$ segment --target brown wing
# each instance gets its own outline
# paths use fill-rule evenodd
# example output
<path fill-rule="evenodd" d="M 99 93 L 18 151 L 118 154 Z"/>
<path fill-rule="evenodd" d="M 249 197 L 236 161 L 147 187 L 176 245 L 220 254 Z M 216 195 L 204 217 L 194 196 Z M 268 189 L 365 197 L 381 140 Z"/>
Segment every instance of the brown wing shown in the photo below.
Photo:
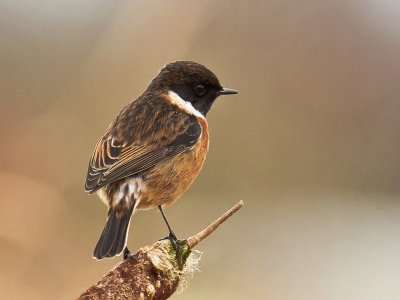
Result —
<path fill-rule="evenodd" d="M 87 192 L 91 193 L 114 181 L 142 172 L 167 159 L 191 148 L 197 141 L 201 135 L 201 127 L 196 118 L 181 111 L 177 111 L 171 104 L 166 103 L 168 106 L 156 111 L 165 113 L 156 113 L 153 117 L 146 119 L 146 125 L 147 131 L 143 131 L 142 117 L 149 116 L 146 112 L 146 107 L 141 107 L 140 104 L 126 109 L 121 114 L 111 125 L 102 139 L 97 144 L 89 164 L 85 186 Z M 127 131 L 123 133 L 126 126 L 125 122 L 129 122 L 129 127 L 134 130 L 135 126 L 131 126 L 136 122 L 140 129 L 137 134 Z M 138 118 L 135 114 L 135 110 L 143 116 Z"/>

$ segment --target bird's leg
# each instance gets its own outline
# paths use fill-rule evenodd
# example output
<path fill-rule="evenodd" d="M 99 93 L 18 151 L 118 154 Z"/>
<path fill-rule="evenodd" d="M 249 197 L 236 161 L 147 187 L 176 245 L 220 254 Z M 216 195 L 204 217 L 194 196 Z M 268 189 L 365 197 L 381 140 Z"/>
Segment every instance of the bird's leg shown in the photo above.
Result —
<path fill-rule="evenodd" d="M 174 232 L 169 224 L 168 220 L 167 220 L 165 215 L 164 213 L 161 205 L 158 206 L 158 207 L 167 226 L 169 231 L 169 238 L 175 240 L 176 242 L 177 238 Z"/>
<path fill-rule="evenodd" d="M 176 253 L 176 257 L 180 260 L 180 252 L 177 241 L 177 238 L 174 232 L 168 222 L 164 213 L 161 205 L 158 206 L 158 207 L 167 226 L 169 231 L 169 235 L 168 238 L 170 241 Z"/>

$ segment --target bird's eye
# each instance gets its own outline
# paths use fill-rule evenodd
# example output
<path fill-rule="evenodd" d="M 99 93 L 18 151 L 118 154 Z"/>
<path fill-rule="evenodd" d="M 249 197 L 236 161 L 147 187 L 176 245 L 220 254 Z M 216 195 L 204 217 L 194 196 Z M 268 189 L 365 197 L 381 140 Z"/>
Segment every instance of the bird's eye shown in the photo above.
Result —
<path fill-rule="evenodd" d="M 206 86 L 200 85 L 196 85 L 198 86 L 195 86 L 194 90 L 197 96 L 201 96 L 205 95 L 207 91 L 205 87 Z"/>

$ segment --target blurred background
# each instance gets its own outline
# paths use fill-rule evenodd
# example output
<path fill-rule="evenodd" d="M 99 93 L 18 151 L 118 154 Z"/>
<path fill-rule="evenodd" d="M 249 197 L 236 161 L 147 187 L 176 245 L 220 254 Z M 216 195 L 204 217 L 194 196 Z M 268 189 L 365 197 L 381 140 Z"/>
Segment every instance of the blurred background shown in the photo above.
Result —
<path fill-rule="evenodd" d="M 400 2 L 396 0 L 359 0 L 315 1 L 289 0 L 251 1 L 68 1 L 56 0 L 22 1 L 2 0 L 0 4 L 0 191 L 0 288 L 3 299 L 74 299 L 121 259 L 94 261 L 90 256 L 105 222 L 106 208 L 95 195 L 87 196 L 83 190 L 88 160 L 99 137 L 122 107 L 141 93 L 163 65 L 174 60 L 192 60 L 205 64 L 219 76 L 223 85 L 239 90 L 241 95 L 219 99 L 208 116 L 211 135 L 210 151 L 203 172 L 188 193 L 166 212 L 179 237 L 187 237 L 195 233 L 239 200 L 245 200 L 245 207 L 197 248 L 204 252 L 200 267 L 188 289 L 174 299 L 400 299 L 400 256 L 400 100 Z M 137 212 L 132 222 L 128 247 L 135 250 L 166 235 L 167 231 L 158 211 Z"/>

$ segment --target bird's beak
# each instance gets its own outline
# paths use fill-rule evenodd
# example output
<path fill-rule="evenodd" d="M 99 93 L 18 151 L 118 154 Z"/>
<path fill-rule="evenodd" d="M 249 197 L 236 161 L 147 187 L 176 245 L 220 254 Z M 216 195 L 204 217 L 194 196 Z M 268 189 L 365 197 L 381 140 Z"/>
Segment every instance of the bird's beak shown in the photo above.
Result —
<path fill-rule="evenodd" d="M 233 89 L 227 88 L 222 88 L 219 92 L 218 94 L 221 95 L 225 95 L 238 94 L 239 92 Z"/>

